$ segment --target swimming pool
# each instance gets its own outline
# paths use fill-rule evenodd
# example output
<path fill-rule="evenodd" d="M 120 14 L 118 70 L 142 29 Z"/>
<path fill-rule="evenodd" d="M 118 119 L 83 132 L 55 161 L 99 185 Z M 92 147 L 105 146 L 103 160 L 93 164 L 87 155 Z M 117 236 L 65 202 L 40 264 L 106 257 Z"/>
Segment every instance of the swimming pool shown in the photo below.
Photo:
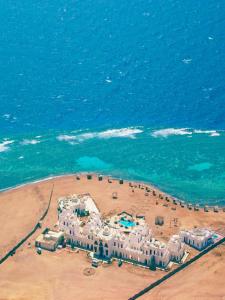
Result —
<path fill-rule="evenodd" d="M 133 227 L 137 224 L 134 222 L 129 220 L 121 219 L 119 222 L 119 224 L 123 225 L 125 227 Z"/>

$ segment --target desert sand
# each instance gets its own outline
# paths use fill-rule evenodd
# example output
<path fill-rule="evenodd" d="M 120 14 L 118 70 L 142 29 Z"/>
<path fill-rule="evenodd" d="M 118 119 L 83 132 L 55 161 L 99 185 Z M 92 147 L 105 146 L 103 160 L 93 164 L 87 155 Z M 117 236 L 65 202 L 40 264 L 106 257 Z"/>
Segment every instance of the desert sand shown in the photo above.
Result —
<path fill-rule="evenodd" d="M 191 228 L 195 226 L 204 227 L 210 227 L 224 234 L 225 230 L 225 212 L 221 211 L 217 213 L 191 210 L 179 206 L 165 200 L 165 194 L 150 186 L 151 192 L 146 195 L 145 184 L 133 183 L 131 188 L 128 181 L 120 185 L 117 179 L 110 182 L 104 176 L 103 181 L 99 181 L 97 176 L 93 176 L 91 180 L 87 179 L 86 175 L 81 175 L 78 181 L 75 175 L 69 175 L 31 184 L 0 193 L 0 258 L 34 227 L 47 206 L 51 191 L 54 184 L 52 201 L 49 211 L 40 229 L 23 245 L 17 250 L 16 254 L 0 265 L 0 300 L 57 299 L 127 299 L 164 275 L 164 271 L 152 271 L 125 263 L 119 268 L 115 262 L 111 265 L 98 267 L 91 276 L 86 276 L 84 271 L 92 266 L 85 251 L 73 252 L 67 248 L 52 253 L 43 250 L 42 255 L 37 255 L 34 245 L 35 238 L 47 227 L 53 228 L 57 220 L 57 198 L 71 194 L 90 193 L 103 215 L 110 215 L 125 211 L 134 214 L 143 214 L 157 238 L 166 241 L 173 234 L 179 232 L 180 228 Z M 225 246 L 221 245 L 186 269 L 177 274 L 141 298 L 146 299 L 225 299 L 225 286 L 223 282 L 225 274 Z M 163 216 L 165 221 L 164 226 L 155 226 L 155 219 L 158 215 Z M 112 199 L 112 193 L 117 192 L 118 199 Z M 190 256 L 195 255 L 195 250 L 191 250 Z M 153 188 L 156 193 L 155 197 L 152 192 Z M 163 195 L 163 200 L 159 195 Z"/>

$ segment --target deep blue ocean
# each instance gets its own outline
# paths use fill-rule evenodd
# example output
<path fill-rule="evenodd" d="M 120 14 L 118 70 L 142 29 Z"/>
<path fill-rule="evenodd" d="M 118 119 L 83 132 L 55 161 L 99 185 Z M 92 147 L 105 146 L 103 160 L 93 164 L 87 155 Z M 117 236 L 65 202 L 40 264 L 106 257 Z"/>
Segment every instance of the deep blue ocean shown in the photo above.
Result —
<path fill-rule="evenodd" d="M 191 202 L 225 204 L 225 22 L 225 1 L 219 0 L 122 0 L 101 0 L 15 1 L 0 1 L 0 184 L 0 189 L 49 176 L 82 171 L 94 171 L 119 177 L 150 182 L 175 196 Z"/>

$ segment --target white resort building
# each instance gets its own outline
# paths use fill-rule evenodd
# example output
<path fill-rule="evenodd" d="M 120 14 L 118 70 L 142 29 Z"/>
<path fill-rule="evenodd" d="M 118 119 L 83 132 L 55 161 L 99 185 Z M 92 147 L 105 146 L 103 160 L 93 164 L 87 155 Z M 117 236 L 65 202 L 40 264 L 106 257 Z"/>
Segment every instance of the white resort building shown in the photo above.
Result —
<path fill-rule="evenodd" d="M 167 244 L 164 243 L 154 238 L 151 230 L 143 217 L 134 217 L 125 212 L 109 218 L 102 218 L 101 214 L 89 194 L 83 195 L 74 195 L 67 197 L 60 198 L 58 201 L 58 207 L 59 229 L 64 233 L 64 237 L 67 243 L 72 247 L 76 246 L 93 252 L 96 258 L 106 259 L 117 258 L 134 262 L 138 264 L 151 267 L 153 265 L 164 269 L 170 261 L 180 262 L 184 255 L 185 249 L 183 241 L 184 239 L 177 235 L 172 236 Z"/>
<path fill-rule="evenodd" d="M 212 240 L 217 237 L 214 232 L 208 229 L 202 228 L 194 228 L 196 229 L 188 230 L 181 230 L 180 235 L 181 238 L 183 242 L 199 250 L 202 250 L 207 247 L 215 241 Z"/>

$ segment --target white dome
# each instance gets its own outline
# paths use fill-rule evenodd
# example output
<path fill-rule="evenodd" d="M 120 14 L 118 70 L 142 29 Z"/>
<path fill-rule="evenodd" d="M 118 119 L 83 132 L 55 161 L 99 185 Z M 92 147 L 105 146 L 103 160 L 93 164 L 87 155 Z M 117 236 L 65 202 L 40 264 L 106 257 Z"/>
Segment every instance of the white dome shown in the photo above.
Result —
<path fill-rule="evenodd" d="M 108 226 L 105 226 L 103 231 L 103 235 L 108 236 L 110 234 L 110 230 Z"/>

